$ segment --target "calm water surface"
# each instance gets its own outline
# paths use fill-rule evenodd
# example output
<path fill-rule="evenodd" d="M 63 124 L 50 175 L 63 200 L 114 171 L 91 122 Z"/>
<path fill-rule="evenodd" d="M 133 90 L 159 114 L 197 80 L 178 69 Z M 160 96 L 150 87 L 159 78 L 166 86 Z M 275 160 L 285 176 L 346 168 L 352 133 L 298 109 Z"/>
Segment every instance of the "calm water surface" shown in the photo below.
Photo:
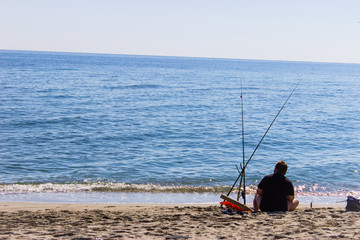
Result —
<path fill-rule="evenodd" d="M 187 186 L 218 186 L 231 185 L 237 176 L 236 165 L 242 162 L 241 114 L 240 96 L 242 88 L 244 105 L 245 151 L 246 159 L 250 156 L 276 114 L 296 84 L 302 81 L 269 132 L 246 169 L 247 185 L 256 186 L 263 176 L 272 172 L 274 164 L 279 160 L 284 160 L 289 164 L 288 177 L 293 181 L 298 193 L 342 194 L 352 191 L 360 192 L 360 64 L 347 64 L 271 61 L 116 55 L 13 51 L 1 50 L 0 55 L 0 182 L 4 189 L 20 182 L 25 189 L 33 183 L 67 184 L 72 183 L 115 183 Z"/>

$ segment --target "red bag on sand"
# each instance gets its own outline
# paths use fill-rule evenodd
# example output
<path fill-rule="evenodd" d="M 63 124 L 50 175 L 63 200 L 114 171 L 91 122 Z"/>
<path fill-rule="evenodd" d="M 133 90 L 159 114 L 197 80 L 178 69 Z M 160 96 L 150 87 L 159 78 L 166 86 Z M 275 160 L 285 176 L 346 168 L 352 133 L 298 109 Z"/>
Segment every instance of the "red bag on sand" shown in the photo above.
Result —
<path fill-rule="evenodd" d="M 222 205 L 226 205 L 225 206 L 239 211 L 244 211 L 243 209 L 238 206 L 235 205 L 229 202 L 225 201 L 219 203 Z"/>

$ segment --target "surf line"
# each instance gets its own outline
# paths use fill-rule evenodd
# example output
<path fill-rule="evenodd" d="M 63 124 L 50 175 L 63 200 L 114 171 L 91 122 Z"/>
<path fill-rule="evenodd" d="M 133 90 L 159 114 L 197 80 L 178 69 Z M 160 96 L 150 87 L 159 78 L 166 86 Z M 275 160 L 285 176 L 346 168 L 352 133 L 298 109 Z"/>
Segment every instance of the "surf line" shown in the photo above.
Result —
<path fill-rule="evenodd" d="M 242 86 L 242 82 L 241 85 L 241 94 L 240 98 L 241 98 L 242 119 L 242 137 L 243 157 L 243 164 L 240 164 L 241 171 L 237 167 L 239 174 L 237 178 L 229 191 L 226 196 L 229 196 L 232 191 L 239 180 L 240 178 L 239 190 L 237 198 L 238 202 L 240 197 L 240 191 L 245 205 L 246 203 L 245 180 L 245 169 L 251 160 L 257 150 L 265 137 L 277 118 L 291 97 L 297 88 L 301 81 L 301 78 L 292 91 L 289 95 L 284 103 L 271 123 L 267 129 L 265 133 L 258 144 L 249 158 L 245 163 L 245 159 L 244 140 L 244 131 L 243 110 L 243 105 Z M 243 191 L 241 191 L 242 185 L 243 183 Z"/>

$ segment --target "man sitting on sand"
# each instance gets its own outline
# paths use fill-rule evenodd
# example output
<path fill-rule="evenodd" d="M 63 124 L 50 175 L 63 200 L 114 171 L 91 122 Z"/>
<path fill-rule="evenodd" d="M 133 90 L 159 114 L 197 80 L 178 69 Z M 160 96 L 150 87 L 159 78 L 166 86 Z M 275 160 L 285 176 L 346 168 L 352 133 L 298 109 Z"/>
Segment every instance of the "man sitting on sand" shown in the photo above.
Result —
<path fill-rule="evenodd" d="M 253 203 L 255 210 L 268 211 L 293 211 L 299 205 L 299 201 L 294 199 L 294 188 L 292 183 L 289 179 L 285 177 L 287 170 L 287 165 L 284 161 L 280 161 L 275 165 L 274 174 L 269 175 L 264 177 L 258 186 L 257 192 L 254 199 Z"/>

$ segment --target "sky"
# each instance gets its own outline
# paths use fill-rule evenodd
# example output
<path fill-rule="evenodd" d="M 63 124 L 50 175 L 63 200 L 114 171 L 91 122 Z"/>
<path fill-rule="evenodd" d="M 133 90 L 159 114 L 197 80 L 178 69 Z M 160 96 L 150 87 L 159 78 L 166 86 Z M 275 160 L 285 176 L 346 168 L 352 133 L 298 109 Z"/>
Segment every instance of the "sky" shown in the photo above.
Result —
<path fill-rule="evenodd" d="M 0 49 L 100 53 L 198 57 L 303 61 L 325 62 L 360 63 L 360 0 L 161 0 L 0 0 Z"/>

